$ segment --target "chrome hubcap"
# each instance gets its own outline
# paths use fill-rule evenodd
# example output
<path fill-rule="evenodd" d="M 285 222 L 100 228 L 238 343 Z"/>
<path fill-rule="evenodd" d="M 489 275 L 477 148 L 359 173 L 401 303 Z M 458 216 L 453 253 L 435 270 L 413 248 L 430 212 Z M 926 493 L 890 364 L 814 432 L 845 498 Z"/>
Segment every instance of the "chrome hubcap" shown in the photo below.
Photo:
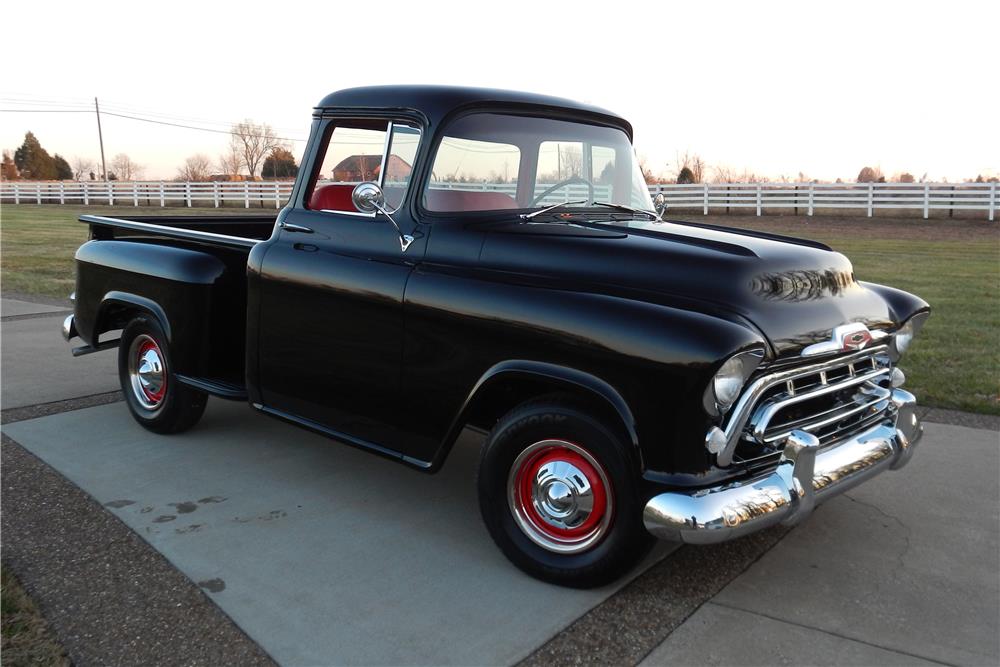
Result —
<path fill-rule="evenodd" d="M 129 372 L 131 388 L 135 397 L 141 406 L 148 410 L 156 410 L 162 402 L 166 392 L 167 380 L 167 373 L 162 353 L 156 342 L 149 335 L 141 334 L 132 341 L 129 352 Z"/>
<path fill-rule="evenodd" d="M 577 445 L 563 440 L 544 440 L 529 446 L 517 458 L 512 466 L 508 481 L 508 499 L 510 508 L 517 524 L 527 537 L 547 550 L 565 554 L 582 552 L 597 544 L 606 533 L 613 515 L 613 500 L 606 473 L 594 457 Z"/>
<path fill-rule="evenodd" d="M 570 529 L 581 525 L 589 516 L 593 507 L 593 491 L 583 472 L 572 464 L 565 461 L 555 461 L 544 465 L 539 468 L 532 482 L 532 502 L 540 517 L 550 525 L 563 529 Z"/>

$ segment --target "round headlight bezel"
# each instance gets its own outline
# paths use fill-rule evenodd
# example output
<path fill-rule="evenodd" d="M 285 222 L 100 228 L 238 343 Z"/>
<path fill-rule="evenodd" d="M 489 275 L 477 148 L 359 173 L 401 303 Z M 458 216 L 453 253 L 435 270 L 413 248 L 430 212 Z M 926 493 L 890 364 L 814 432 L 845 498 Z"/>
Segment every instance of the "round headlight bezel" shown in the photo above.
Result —
<path fill-rule="evenodd" d="M 912 344 L 913 340 L 919 332 L 928 316 L 929 312 L 925 311 L 912 316 L 901 325 L 892 336 L 890 347 L 892 361 L 896 362 L 906 353 Z"/>
<path fill-rule="evenodd" d="M 705 390 L 703 403 L 707 413 L 715 418 L 723 415 L 735 404 L 742 392 L 747 380 L 757 368 L 764 356 L 764 348 L 754 348 L 733 355 L 725 360 L 712 377 Z"/>

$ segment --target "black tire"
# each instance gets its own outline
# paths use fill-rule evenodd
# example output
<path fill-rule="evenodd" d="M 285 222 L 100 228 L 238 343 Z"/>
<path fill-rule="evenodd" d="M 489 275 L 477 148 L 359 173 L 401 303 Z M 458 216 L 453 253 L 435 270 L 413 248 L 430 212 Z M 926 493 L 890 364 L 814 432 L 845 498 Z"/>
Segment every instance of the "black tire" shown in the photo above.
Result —
<path fill-rule="evenodd" d="M 166 338 L 159 323 L 152 317 L 141 315 L 131 320 L 122 332 L 118 355 L 119 377 L 122 391 L 130 412 L 135 420 L 148 430 L 162 434 L 178 433 L 187 430 L 197 423 L 203 414 L 207 401 L 207 395 L 178 382 L 173 372 Z M 161 372 L 156 376 L 164 378 L 165 385 L 161 385 L 162 393 L 154 394 L 144 391 L 137 375 L 132 372 L 138 361 L 135 357 L 143 347 L 147 353 L 152 352 L 161 362 Z"/>
<path fill-rule="evenodd" d="M 492 538 L 512 563 L 530 575 L 550 583 L 579 588 L 591 588 L 612 582 L 630 570 L 648 551 L 654 541 L 642 524 L 642 503 L 639 490 L 639 467 L 630 447 L 614 435 L 614 431 L 571 402 L 558 399 L 544 399 L 519 406 L 502 418 L 490 432 L 483 447 L 477 482 L 481 513 Z M 578 455 L 598 466 L 588 468 L 609 484 L 605 496 L 612 499 L 608 523 L 578 537 L 579 542 L 568 547 L 579 550 L 568 553 L 553 551 L 553 545 L 537 522 L 524 518 L 532 512 L 519 493 L 538 476 L 531 465 L 543 465 L 546 457 L 559 459 L 563 456 L 558 441 L 573 446 L 566 451 L 566 458 Z M 541 545 L 538 540 L 549 543 L 548 547 Z"/>

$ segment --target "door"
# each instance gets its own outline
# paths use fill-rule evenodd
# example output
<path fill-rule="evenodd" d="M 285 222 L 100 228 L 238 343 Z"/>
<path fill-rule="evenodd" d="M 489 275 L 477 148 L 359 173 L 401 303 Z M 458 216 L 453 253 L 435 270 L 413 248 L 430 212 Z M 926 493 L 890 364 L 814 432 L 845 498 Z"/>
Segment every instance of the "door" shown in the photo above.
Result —
<path fill-rule="evenodd" d="M 418 128 L 381 119 L 333 120 L 324 131 L 321 147 L 313 161 L 315 167 L 303 206 L 290 212 L 263 260 L 260 279 L 259 376 L 262 399 L 266 408 L 338 433 L 367 446 L 404 453 L 408 450 L 399 417 L 403 319 L 402 304 L 406 284 L 424 243 L 404 205 L 420 134 Z M 359 213 L 350 197 L 357 182 L 374 181 L 385 191 L 385 207 L 401 227 L 418 238 L 403 253 L 397 232 L 385 215 Z"/>

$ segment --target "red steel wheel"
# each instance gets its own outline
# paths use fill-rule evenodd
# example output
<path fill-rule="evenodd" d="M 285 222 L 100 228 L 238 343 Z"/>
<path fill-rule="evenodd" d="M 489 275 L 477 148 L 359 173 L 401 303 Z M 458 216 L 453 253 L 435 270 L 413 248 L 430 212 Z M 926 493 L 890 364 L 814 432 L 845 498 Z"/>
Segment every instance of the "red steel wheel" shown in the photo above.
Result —
<path fill-rule="evenodd" d="M 147 410 L 154 411 L 158 409 L 162 403 L 167 389 L 167 372 L 163 353 L 155 340 L 146 334 L 140 334 L 134 338 L 131 344 L 128 358 L 129 362 L 128 370 L 130 382 L 134 396 L 141 406 Z"/>
<path fill-rule="evenodd" d="M 552 552 L 563 554 L 581 553 L 597 545 L 607 532 L 614 515 L 613 493 L 606 473 L 598 461 L 586 449 L 568 441 L 553 439 L 535 442 L 520 453 L 511 467 L 508 482 L 508 505 L 519 527 L 532 542 Z"/>

